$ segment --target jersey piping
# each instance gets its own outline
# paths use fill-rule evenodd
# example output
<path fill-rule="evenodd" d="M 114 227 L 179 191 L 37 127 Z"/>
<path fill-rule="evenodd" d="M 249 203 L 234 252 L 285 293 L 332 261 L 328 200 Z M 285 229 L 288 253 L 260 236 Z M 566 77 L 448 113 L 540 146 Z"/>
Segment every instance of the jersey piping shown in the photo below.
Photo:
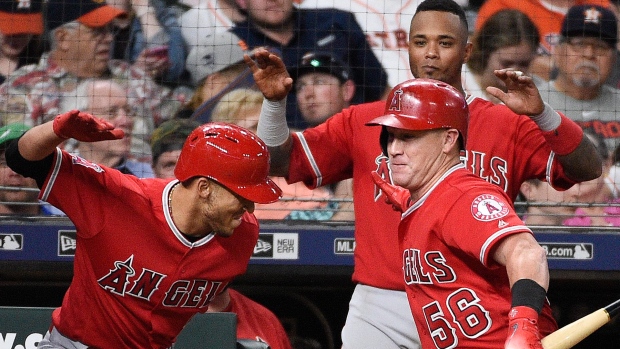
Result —
<path fill-rule="evenodd" d="M 169 227 L 174 234 L 177 239 L 184 245 L 190 248 L 198 247 L 202 246 L 206 244 L 214 238 L 215 234 L 211 233 L 199 240 L 193 243 L 187 240 L 181 232 L 176 226 L 173 221 L 169 204 L 168 200 L 172 187 L 180 182 L 177 180 L 173 180 L 166 185 L 162 193 L 162 206 L 164 215 L 167 223 Z"/>
<path fill-rule="evenodd" d="M 307 143 L 304 137 L 302 132 L 296 132 L 301 145 L 312 168 L 316 178 L 316 187 L 322 186 L 322 175 L 320 170 Z"/>
<path fill-rule="evenodd" d="M 53 169 L 50 178 L 45 187 L 40 198 L 43 201 L 47 202 L 49 195 L 60 170 L 60 166 L 62 161 L 62 152 L 60 148 L 56 148 L 56 154 L 55 161 L 53 165 Z"/>

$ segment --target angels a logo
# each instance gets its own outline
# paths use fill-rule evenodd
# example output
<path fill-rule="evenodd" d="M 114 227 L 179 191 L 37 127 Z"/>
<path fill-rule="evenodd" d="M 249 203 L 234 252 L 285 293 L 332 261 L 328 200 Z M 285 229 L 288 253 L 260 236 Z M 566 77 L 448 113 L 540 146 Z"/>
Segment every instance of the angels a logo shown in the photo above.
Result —
<path fill-rule="evenodd" d="M 391 111 L 401 111 L 401 103 L 403 91 L 402 89 L 397 89 L 399 90 L 394 91 L 394 94 L 391 100 L 388 110 Z"/>
<path fill-rule="evenodd" d="M 72 160 L 73 164 L 79 165 L 90 168 L 100 173 L 104 170 L 98 165 L 88 161 L 78 156 L 72 155 Z"/>
<path fill-rule="evenodd" d="M 508 215 L 509 211 L 508 205 L 495 196 L 490 194 L 484 194 L 480 195 L 474 199 L 471 205 L 471 212 L 474 218 L 481 221 L 490 221 L 494 220 L 499 219 Z"/>

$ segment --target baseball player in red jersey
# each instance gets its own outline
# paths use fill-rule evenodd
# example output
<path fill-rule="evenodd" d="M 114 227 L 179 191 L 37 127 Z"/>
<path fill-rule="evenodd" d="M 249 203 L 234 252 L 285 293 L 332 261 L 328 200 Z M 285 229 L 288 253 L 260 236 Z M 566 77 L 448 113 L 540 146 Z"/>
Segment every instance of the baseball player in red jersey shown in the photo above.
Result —
<path fill-rule="evenodd" d="M 388 155 L 393 183 L 409 190 L 412 204 L 405 210 L 397 233 L 404 283 L 423 349 L 484 348 L 529 349 L 542 349 L 538 327 L 539 315 L 544 306 L 546 311 L 540 319 L 541 326 L 551 330 L 557 326 L 545 301 L 549 280 L 549 274 L 544 250 L 538 245 L 531 231 L 517 216 L 506 193 L 500 188 L 485 181 L 466 170 L 459 155 L 468 137 L 468 108 L 464 96 L 448 84 L 430 79 L 415 79 L 396 85 L 388 97 L 384 114 L 370 121 L 369 126 L 381 126 L 380 144 L 384 152 Z M 377 184 L 387 192 L 390 185 L 377 175 Z"/>
<path fill-rule="evenodd" d="M 371 172 L 376 171 L 387 179 L 391 178 L 388 160 L 375 141 L 380 135 L 378 128 L 368 128 L 364 124 L 384 113 L 384 101 L 353 106 L 331 117 L 323 124 L 293 134 L 287 129 L 282 100 L 293 83 L 277 56 L 262 51 L 256 55 L 256 63 L 246 57 L 246 62 L 253 69 L 255 80 L 266 97 L 257 132 L 270 148 L 272 156 L 272 174 L 286 176 L 289 182 L 302 181 L 312 188 L 353 177 L 356 243 L 353 280 L 357 285 L 351 299 L 346 322 L 342 332 L 343 347 L 347 349 L 370 348 L 420 348 L 404 290 L 396 232 L 400 216 L 385 204 L 382 190 L 372 183 Z M 482 99 L 468 98 L 470 114 L 469 138 L 463 158 L 467 169 L 490 182 L 498 185 L 514 200 L 523 181 L 532 178 L 546 180 L 558 189 L 566 189 L 576 182 L 600 177 L 600 160 L 594 147 L 576 124 L 544 104 L 531 78 L 511 71 L 497 71 L 497 76 L 506 83 L 509 92 L 490 90 L 506 105 L 495 105 Z M 420 4 L 412 20 L 409 38 L 410 67 L 415 76 L 440 80 L 452 85 L 464 95 L 461 83 L 461 68 L 471 52 L 465 15 L 461 7 L 451 0 L 426 0 Z"/>
<path fill-rule="evenodd" d="M 281 191 L 268 177 L 269 157 L 265 144 L 249 131 L 233 125 L 210 123 L 196 128 L 188 138 L 181 152 L 175 171 L 175 179 L 140 179 L 71 155 L 56 147 L 69 137 L 84 142 L 123 138 L 124 134 L 106 121 L 78 111 L 72 111 L 58 116 L 52 121 L 32 128 L 6 150 L 7 162 L 13 170 L 25 176 L 34 178 L 41 189 L 40 199 L 47 201 L 65 212 L 75 225 L 78 239 L 74 262 L 74 277 L 60 307 L 54 311 L 50 330 L 39 344 L 39 348 L 170 348 L 187 321 L 197 312 L 206 312 L 211 299 L 223 290 L 234 277 L 244 273 L 258 237 L 258 224 L 253 214 L 254 202 L 272 202 L 278 199 Z"/>
<path fill-rule="evenodd" d="M 209 311 L 220 312 L 234 312 L 237 316 L 237 338 L 258 341 L 268 344 L 271 349 L 291 349 L 291 344 L 287 334 L 280 321 L 275 314 L 265 307 L 233 289 L 227 288 L 224 292 L 216 297 L 209 307 Z"/>

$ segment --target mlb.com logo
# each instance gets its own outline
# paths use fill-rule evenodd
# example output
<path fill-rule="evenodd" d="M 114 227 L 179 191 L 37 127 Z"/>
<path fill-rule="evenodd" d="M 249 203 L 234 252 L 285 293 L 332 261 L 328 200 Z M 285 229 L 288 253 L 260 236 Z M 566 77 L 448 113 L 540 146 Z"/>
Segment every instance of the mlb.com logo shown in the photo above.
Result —
<path fill-rule="evenodd" d="M 58 256 L 63 256 L 72 257 L 75 255 L 77 238 L 77 234 L 75 230 L 58 230 Z"/>
<path fill-rule="evenodd" d="M 299 241 L 298 234 L 294 233 L 276 233 L 272 234 L 260 234 L 251 259 L 299 259 Z"/>

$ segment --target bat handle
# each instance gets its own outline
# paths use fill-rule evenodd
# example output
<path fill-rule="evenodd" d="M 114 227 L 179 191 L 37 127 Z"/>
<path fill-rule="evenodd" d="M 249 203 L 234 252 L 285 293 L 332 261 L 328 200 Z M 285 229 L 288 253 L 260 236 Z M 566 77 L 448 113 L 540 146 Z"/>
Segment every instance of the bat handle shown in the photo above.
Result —
<path fill-rule="evenodd" d="M 608 313 L 610 318 L 611 318 L 620 313 L 620 299 L 616 300 L 616 301 L 609 305 L 604 308 L 607 313 Z"/>

